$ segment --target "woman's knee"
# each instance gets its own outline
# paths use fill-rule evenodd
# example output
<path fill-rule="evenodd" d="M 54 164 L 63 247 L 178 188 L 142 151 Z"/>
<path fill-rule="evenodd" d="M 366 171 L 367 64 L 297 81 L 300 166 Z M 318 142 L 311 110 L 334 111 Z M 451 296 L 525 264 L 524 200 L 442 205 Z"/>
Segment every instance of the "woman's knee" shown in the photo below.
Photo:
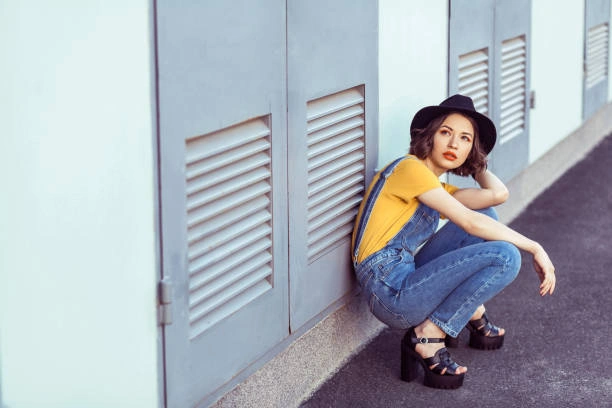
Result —
<path fill-rule="evenodd" d="M 518 248 L 514 245 L 508 242 L 503 241 L 499 241 L 495 244 L 499 246 L 499 253 L 501 257 L 504 261 L 504 267 L 512 279 L 513 280 L 517 276 L 522 264 L 522 259 L 521 254 Z"/>

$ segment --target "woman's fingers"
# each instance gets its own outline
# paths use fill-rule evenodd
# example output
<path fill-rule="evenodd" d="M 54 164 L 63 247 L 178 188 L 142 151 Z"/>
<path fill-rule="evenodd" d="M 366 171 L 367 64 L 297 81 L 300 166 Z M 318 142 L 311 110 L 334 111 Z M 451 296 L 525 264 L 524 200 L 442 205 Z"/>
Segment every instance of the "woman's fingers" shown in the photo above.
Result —
<path fill-rule="evenodd" d="M 554 266 L 544 251 L 542 253 L 537 254 L 534 260 L 534 267 L 539 276 L 541 282 L 540 287 L 540 295 L 544 297 L 547 293 L 552 295 L 554 291 L 556 285 L 556 281 L 555 270 Z"/>
<path fill-rule="evenodd" d="M 541 296 L 545 296 L 547 293 L 552 295 L 554 291 L 556 284 L 556 277 L 553 270 L 553 272 L 545 273 L 543 276 L 542 282 L 540 286 L 540 292 Z"/>

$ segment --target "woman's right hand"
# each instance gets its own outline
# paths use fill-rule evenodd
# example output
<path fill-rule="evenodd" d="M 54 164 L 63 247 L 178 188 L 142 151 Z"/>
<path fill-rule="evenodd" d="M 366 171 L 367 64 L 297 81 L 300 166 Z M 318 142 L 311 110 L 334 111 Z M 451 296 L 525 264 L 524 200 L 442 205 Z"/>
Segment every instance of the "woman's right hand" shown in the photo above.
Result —
<path fill-rule="evenodd" d="M 540 295 L 544 296 L 547 294 L 553 294 L 556 283 L 555 268 L 548 255 L 542 247 L 539 244 L 537 250 L 533 253 L 534 261 L 534 268 L 538 275 L 540 280 Z"/>

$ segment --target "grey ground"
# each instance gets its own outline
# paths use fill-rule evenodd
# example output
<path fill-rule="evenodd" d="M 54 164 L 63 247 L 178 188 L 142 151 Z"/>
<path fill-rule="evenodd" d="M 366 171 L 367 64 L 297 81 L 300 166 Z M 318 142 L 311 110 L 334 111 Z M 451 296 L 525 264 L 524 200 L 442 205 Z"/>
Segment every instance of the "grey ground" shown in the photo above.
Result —
<path fill-rule="evenodd" d="M 422 375 L 410 384 L 400 380 L 400 341 L 404 331 L 386 329 L 334 375 L 308 400 L 302 404 L 303 408 L 328 407 L 575 407 L 612 407 L 612 317 L 612 179 L 612 136 L 608 136 L 581 161 L 574 166 L 530 204 L 510 225 L 525 235 L 538 241 L 545 247 L 557 269 L 557 289 L 552 297 L 540 297 L 538 293 L 538 279 L 532 267 L 530 255 L 523 253 L 523 265 L 518 278 L 498 296 L 487 304 L 489 318 L 507 331 L 504 347 L 496 351 L 479 351 L 468 348 L 466 344 L 468 333 L 462 331 L 460 348 L 450 350 L 455 360 L 469 368 L 463 387 L 456 390 L 436 390 L 422 386 Z"/>

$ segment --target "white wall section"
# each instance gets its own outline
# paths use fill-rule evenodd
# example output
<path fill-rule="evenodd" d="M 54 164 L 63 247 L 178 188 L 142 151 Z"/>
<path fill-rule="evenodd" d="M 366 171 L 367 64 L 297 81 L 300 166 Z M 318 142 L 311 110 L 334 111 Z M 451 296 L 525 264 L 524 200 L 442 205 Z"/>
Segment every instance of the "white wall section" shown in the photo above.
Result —
<path fill-rule="evenodd" d="M 379 158 L 378 167 L 408 152 L 410 141 L 409 124 L 417 110 L 425 106 L 438 104 L 447 96 L 448 70 L 448 0 L 416 0 L 407 2 L 402 0 L 380 0 L 379 5 Z"/>
<path fill-rule="evenodd" d="M 150 2 L 145 0 L 84 2 L 67 0 L 51 2 L 20 0 L 0 3 L 0 49 L 4 63 L 0 64 L 0 183 L 2 191 L 0 202 L 0 360 L 2 403 L 7 407 L 154 407 L 158 405 L 158 372 L 155 286 L 156 282 L 154 145 L 152 124 Z"/>
<path fill-rule="evenodd" d="M 532 1 L 532 44 L 531 53 L 532 63 L 531 67 L 532 73 L 531 88 L 536 94 L 536 108 L 531 110 L 530 137 L 530 164 L 536 160 L 582 124 L 583 53 L 584 35 L 584 0 L 567 0 L 561 8 L 558 1 L 550 0 Z"/>

